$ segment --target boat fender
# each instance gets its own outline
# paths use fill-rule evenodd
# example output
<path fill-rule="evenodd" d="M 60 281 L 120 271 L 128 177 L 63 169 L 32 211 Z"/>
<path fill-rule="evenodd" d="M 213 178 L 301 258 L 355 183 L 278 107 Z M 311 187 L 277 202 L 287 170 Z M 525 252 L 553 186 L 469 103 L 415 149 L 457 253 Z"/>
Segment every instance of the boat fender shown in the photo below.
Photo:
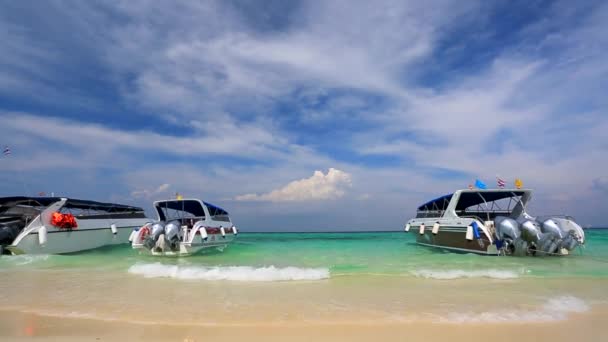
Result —
<path fill-rule="evenodd" d="M 405 227 L 405 232 L 409 232 L 410 228 L 410 224 L 408 222 Z"/>
<path fill-rule="evenodd" d="M 236 226 L 232 226 L 232 229 L 233 235 L 237 235 L 238 233 Z"/>
<path fill-rule="evenodd" d="M 479 227 L 478 226 L 477 222 L 473 221 L 471 225 L 473 231 L 473 235 L 475 239 L 480 239 Z"/>
<path fill-rule="evenodd" d="M 45 226 L 41 226 L 38 230 L 38 240 L 40 245 L 45 245 L 47 241 L 47 229 Z"/>
<path fill-rule="evenodd" d="M 110 227 L 112 234 L 116 235 L 118 232 L 116 224 L 112 223 L 110 226 Z"/>
<path fill-rule="evenodd" d="M 188 226 L 182 226 L 182 235 L 181 235 L 183 243 L 188 241 Z"/>
<path fill-rule="evenodd" d="M 433 225 L 432 234 L 437 235 L 439 231 L 440 226 L 439 222 L 437 222 Z"/>
<path fill-rule="evenodd" d="M 469 225 L 468 227 L 467 225 L 466 236 L 466 240 L 470 241 L 473 240 L 473 229 L 471 225 Z"/>
<path fill-rule="evenodd" d="M 425 226 L 423 222 L 421 225 L 420 223 L 419 229 L 419 233 L 420 235 L 424 235 Z"/>
<path fill-rule="evenodd" d="M 223 226 L 220 226 L 220 231 L 223 238 L 224 238 L 226 237 L 225 230 Z"/>
<path fill-rule="evenodd" d="M 200 229 L 199 227 L 199 231 L 201 235 L 202 240 L 205 241 L 208 239 L 208 235 L 205 227 L 201 227 Z"/>
<path fill-rule="evenodd" d="M 133 241 L 137 234 L 138 230 L 139 229 L 133 229 L 131 233 L 130 234 L 128 241 L 130 242 L 134 242 Z"/>

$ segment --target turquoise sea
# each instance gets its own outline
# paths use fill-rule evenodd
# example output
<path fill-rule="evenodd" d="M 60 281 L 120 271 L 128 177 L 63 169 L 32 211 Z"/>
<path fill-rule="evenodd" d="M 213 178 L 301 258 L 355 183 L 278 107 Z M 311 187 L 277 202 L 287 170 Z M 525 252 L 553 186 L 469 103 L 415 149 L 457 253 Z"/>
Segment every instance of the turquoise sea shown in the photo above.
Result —
<path fill-rule="evenodd" d="M 100 271 L 128 271 L 131 266 L 139 264 L 156 263 L 169 266 L 174 265 L 207 268 L 237 266 L 260 268 L 271 266 L 278 268 L 290 267 L 324 269 L 330 277 L 360 275 L 423 276 L 419 270 L 462 271 L 464 278 L 467 272 L 491 268 L 523 277 L 608 277 L 608 229 L 592 229 L 586 231 L 587 244 L 568 257 L 486 257 L 469 254 L 452 253 L 416 245 L 414 235 L 401 232 L 350 232 L 328 233 L 241 233 L 236 241 L 224 251 L 201 254 L 180 259 L 144 256 L 140 256 L 126 245 L 100 249 L 71 255 L 28 255 L 0 258 L 0 267 L 3 272 L 16 269 L 57 270 L 96 269 Z M 206 278 L 201 273 L 201 280 Z M 430 277 L 434 275 L 424 273 Z"/>
<path fill-rule="evenodd" d="M 366 318 L 392 322 L 419 321 L 454 323 L 470 322 L 559 321 L 578 315 L 605 312 L 608 303 L 608 229 L 588 229 L 586 233 L 586 247 L 566 257 L 497 257 L 450 253 L 415 245 L 414 235 L 401 232 L 311 233 L 241 233 L 236 242 L 223 251 L 180 258 L 165 258 L 139 255 L 127 245 L 68 255 L 29 255 L 0 257 L 0 310 L 26 312 L 42 315 L 110 320 L 118 319 L 145 324 L 159 322 L 166 324 L 240 324 L 278 322 L 357 321 L 363 312 Z M 214 315 L 199 315 L 203 303 L 206 310 L 212 310 Z"/>

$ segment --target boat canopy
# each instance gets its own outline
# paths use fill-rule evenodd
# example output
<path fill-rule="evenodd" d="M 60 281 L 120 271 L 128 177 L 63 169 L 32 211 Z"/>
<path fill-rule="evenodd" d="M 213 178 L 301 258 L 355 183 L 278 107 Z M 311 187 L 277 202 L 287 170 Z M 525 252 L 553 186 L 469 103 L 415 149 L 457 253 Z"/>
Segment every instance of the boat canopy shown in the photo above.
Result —
<path fill-rule="evenodd" d="M 87 200 L 73 199 L 68 198 L 62 208 L 88 210 L 96 210 L 111 213 L 144 212 L 142 208 L 120 204 L 99 202 Z M 63 199 L 62 197 L 36 197 L 16 196 L 14 197 L 4 197 L 0 198 L 0 207 L 12 207 L 16 205 L 38 207 L 46 207 Z"/>
<path fill-rule="evenodd" d="M 424 211 L 442 209 L 446 208 L 450 201 L 453 195 L 454 194 L 448 194 L 443 196 L 442 196 L 428 202 L 418 207 L 418 211 Z"/>
<path fill-rule="evenodd" d="M 228 215 L 228 212 L 221 208 L 207 202 L 202 202 L 206 205 L 209 212 L 210 216 L 217 216 Z"/>
<path fill-rule="evenodd" d="M 183 200 L 178 200 L 160 201 L 155 203 L 156 208 L 159 215 L 159 219 L 164 221 L 169 219 L 191 217 L 205 217 L 204 209 L 200 201 L 193 199 L 187 199 Z M 207 208 L 211 217 L 215 219 L 228 216 L 228 212 L 221 208 L 207 202 L 203 202 Z M 183 216 L 183 213 L 186 213 L 190 215 Z M 176 212 L 181 212 L 181 214 L 174 213 Z"/>
<path fill-rule="evenodd" d="M 469 207 L 489 202 L 497 201 L 502 199 L 519 196 L 523 196 L 526 190 L 462 190 L 455 210 L 463 210 Z M 423 211 L 445 209 L 451 200 L 454 194 L 452 193 L 439 197 L 424 204 L 418 207 L 418 211 Z"/>
<path fill-rule="evenodd" d="M 472 191 L 462 192 L 459 198 L 458 203 L 455 209 L 456 211 L 463 210 L 473 206 L 478 205 L 485 203 L 497 201 L 508 198 L 516 197 L 520 197 L 524 195 L 525 191 L 518 190 L 512 191 L 500 191 L 502 190 L 494 191 Z"/>

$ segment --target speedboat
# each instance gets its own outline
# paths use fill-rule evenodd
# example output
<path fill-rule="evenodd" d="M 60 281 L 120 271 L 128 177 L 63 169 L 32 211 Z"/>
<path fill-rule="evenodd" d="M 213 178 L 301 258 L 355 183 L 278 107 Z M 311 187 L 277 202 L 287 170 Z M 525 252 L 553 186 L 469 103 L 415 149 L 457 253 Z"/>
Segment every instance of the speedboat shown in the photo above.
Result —
<path fill-rule="evenodd" d="M 585 235 L 583 229 L 569 216 L 562 215 L 533 217 L 526 212 L 526 206 L 531 198 L 532 190 L 526 189 L 463 189 L 430 201 L 418 207 L 416 217 L 409 220 L 405 227 L 405 231 L 416 235 L 416 242 L 421 245 L 460 252 L 490 255 L 518 255 L 522 256 L 551 255 L 566 255 L 579 246 L 585 244 Z"/>
<path fill-rule="evenodd" d="M 236 227 L 232 224 L 227 211 L 215 205 L 196 199 L 177 199 L 153 202 L 158 215 L 158 221 L 148 223 L 133 231 L 130 238 L 133 248 L 144 254 L 160 256 L 184 256 L 194 254 L 204 250 L 223 250 L 234 240 L 238 233 Z"/>
<path fill-rule="evenodd" d="M 97 248 L 108 245 L 128 243 L 128 239 L 133 228 L 138 227 L 150 221 L 146 216 L 142 208 L 118 204 L 58 197 L 2 197 L 0 201 L 0 246 L 1 254 L 60 254 L 77 252 Z"/>

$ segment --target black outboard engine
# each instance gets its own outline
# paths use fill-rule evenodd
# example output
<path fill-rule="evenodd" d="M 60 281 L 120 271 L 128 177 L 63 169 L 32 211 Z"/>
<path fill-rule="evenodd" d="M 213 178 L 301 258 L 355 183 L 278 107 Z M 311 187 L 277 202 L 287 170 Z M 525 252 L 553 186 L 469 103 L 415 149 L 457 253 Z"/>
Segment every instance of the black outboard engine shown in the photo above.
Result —
<path fill-rule="evenodd" d="M 24 224 L 21 220 L 16 220 L 8 222 L 0 223 L 0 254 L 5 254 L 5 251 L 3 247 L 7 245 L 11 245 L 17 237 L 23 228 Z"/>

